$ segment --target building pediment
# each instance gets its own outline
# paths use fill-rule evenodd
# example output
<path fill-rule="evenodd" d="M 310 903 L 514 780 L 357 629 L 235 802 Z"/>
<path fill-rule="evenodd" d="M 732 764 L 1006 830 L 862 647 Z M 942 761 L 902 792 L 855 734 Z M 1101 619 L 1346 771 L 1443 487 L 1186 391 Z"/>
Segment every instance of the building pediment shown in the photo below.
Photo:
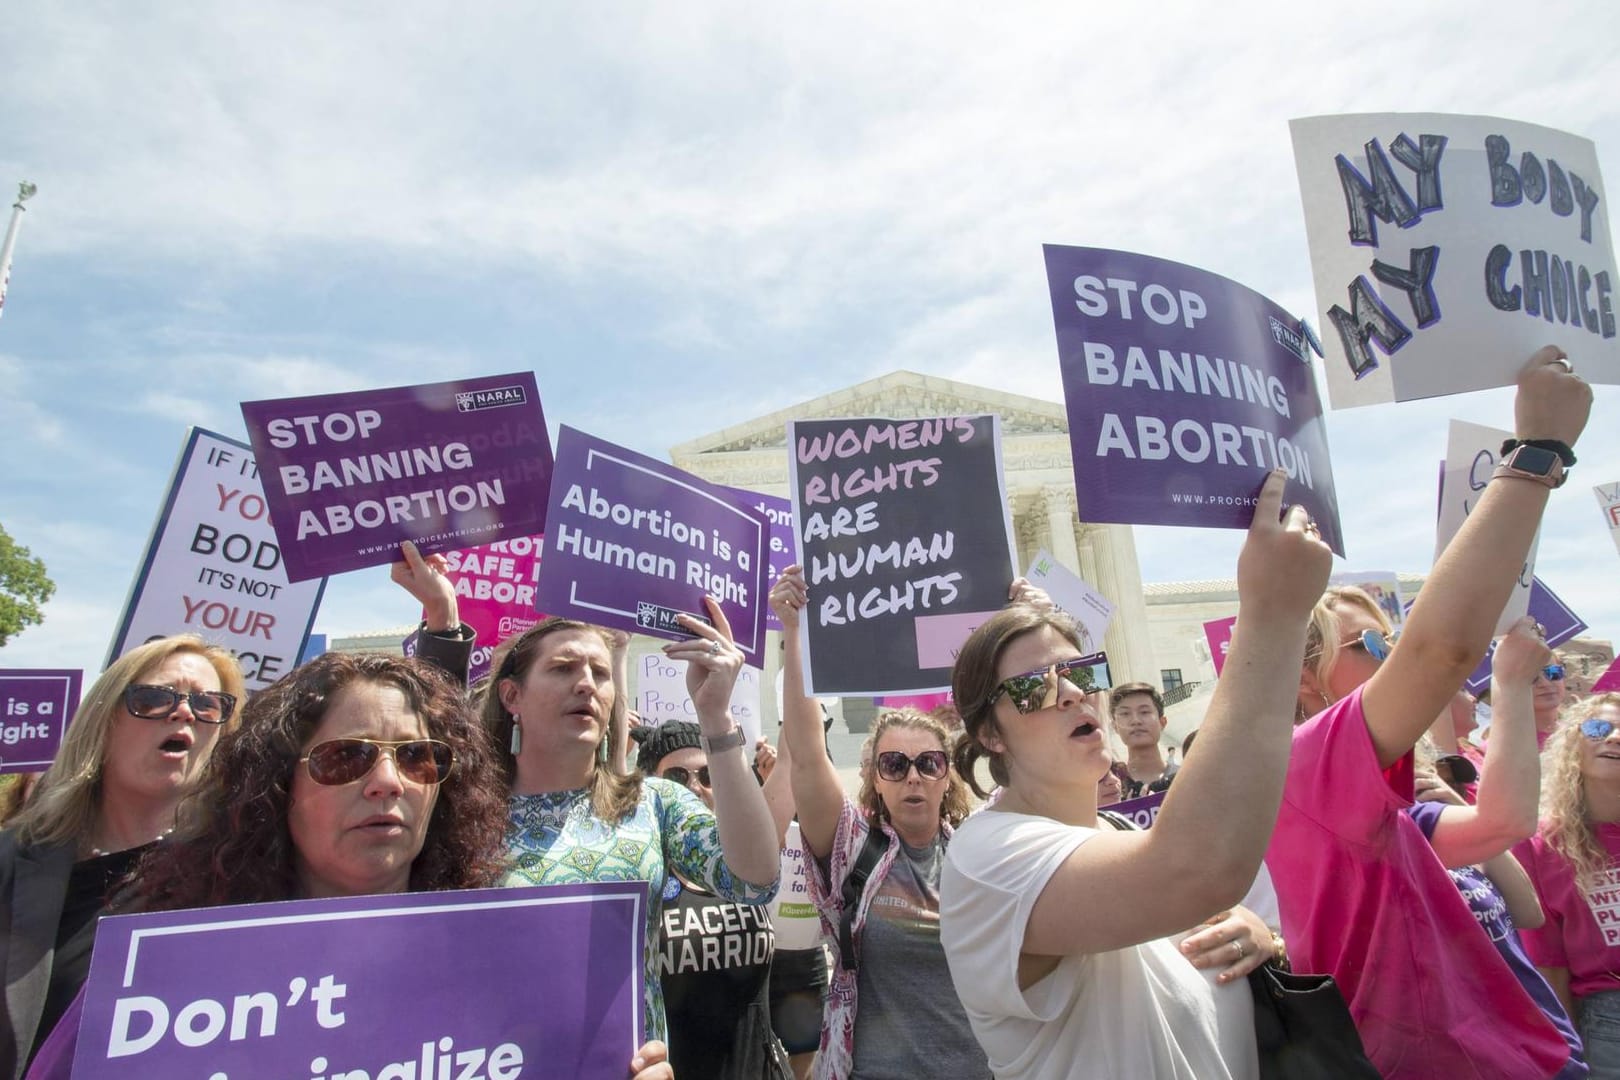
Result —
<path fill-rule="evenodd" d="M 1019 435 L 1067 435 L 1066 411 L 1062 404 L 908 371 L 897 371 L 689 441 L 672 448 L 670 457 L 678 463 L 706 454 L 732 453 L 786 447 L 786 425 L 790 420 L 853 417 L 908 418 L 993 413 L 1001 416 L 1003 437 Z"/>

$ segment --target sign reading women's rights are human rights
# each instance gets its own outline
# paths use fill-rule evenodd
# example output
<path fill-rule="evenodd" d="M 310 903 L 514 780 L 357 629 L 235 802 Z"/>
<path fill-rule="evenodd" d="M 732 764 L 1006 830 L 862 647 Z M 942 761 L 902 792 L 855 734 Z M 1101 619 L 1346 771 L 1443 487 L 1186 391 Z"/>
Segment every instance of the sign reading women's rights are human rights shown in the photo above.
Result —
<path fill-rule="evenodd" d="M 1318 523 L 1322 537 L 1340 556 L 1344 549 L 1322 411 L 1308 358 L 1313 341 L 1301 321 L 1259 293 L 1222 276 L 1176 262 L 1120 251 L 1045 245 L 1045 254 L 1074 459 L 1077 507 L 1082 520 L 1112 523 L 1247 528 L 1265 472 L 1280 466 L 1289 477 L 1285 501 L 1302 505 Z"/>

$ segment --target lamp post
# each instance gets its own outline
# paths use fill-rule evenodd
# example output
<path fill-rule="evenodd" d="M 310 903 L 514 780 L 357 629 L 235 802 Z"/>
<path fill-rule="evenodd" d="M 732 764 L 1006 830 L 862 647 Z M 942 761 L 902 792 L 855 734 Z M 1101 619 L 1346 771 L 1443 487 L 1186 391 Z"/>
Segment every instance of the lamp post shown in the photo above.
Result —
<path fill-rule="evenodd" d="M 3 315 L 4 303 L 9 281 L 11 263 L 17 235 L 24 210 L 24 203 L 38 191 L 35 184 L 25 181 L 19 184 L 18 195 L 12 207 L 12 213 L 3 244 L 0 248 L 0 315 Z"/>

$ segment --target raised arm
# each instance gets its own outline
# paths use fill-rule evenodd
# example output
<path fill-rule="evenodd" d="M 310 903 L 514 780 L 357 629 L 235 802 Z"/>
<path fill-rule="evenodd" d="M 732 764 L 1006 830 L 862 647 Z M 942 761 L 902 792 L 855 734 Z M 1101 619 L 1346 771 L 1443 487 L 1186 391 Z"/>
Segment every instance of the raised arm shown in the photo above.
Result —
<path fill-rule="evenodd" d="M 1240 900 L 1255 878 L 1278 812 L 1287 763 L 1298 676 L 1302 664 L 1307 617 L 1325 585 L 1333 557 L 1300 507 L 1278 520 L 1286 478 L 1279 469 L 1266 477 L 1237 567 L 1240 614 L 1230 653 L 1199 733 L 1197 754 L 1189 757 L 1165 799 L 1153 829 L 1143 832 L 1102 831 L 1079 846 L 1051 877 L 1036 902 L 1026 928 L 1023 952 L 1047 956 L 1105 952 L 1175 933 Z"/>
<path fill-rule="evenodd" d="M 769 806 L 777 833 L 777 840 L 779 848 L 785 841 L 786 833 L 796 811 L 791 775 L 792 757 L 790 741 L 785 727 L 779 735 L 774 764 L 762 785 L 762 791 Z"/>
<path fill-rule="evenodd" d="M 1493 662 L 1491 691 L 1493 726 L 1474 806 L 1448 806 L 1440 816 L 1430 842 L 1446 867 L 1459 867 L 1483 862 L 1504 853 L 1513 845 L 1535 833 L 1540 776 L 1531 687 L 1536 675 L 1551 656 L 1533 618 L 1519 620 L 1498 643 Z"/>
<path fill-rule="evenodd" d="M 729 622 L 718 603 L 704 597 L 711 626 L 689 615 L 681 615 L 683 627 L 697 636 L 665 645 L 662 651 L 672 659 L 687 660 L 687 692 L 695 707 L 700 732 L 708 741 L 726 737 L 730 747 L 707 752 L 716 823 L 724 860 L 733 875 L 751 884 L 764 887 L 777 881 L 780 866 L 779 849 L 770 812 L 750 766 L 751 755 L 729 709 L 733 690 L 744 656 L 734 645 Z"/>
<path fill-rule="evenodd" d="M 610 769 L 620 775 L 627 775 L 632 771 L 630 745 L 628 655 L 631 634 L 625 631 L 603 628 L 611 643 L 610 659 L 614 684 L 622 690 L 615 697 L 610 716 L 610 746 L 617 748 L 608 764 Z"/>
<path fill-rule="evenodd" d="M 795 565 L 785 569 L 770 592 L 771 605 L 784 627 L 783 681 L 783 742 L 792 747 L 791 782 L 799 818 L 801 835 L 813 857 L 829 858 L 846 795 L 827 752 L 821 714 L 816 702 L 805 694 L 803 660 L 800 643 L 799 623 L 809 595 L 801 567 Z"/>
<path fill-rule="evenodd" d="M 1411 749 L 1485 653 L 1499 617 L 1519 577 L 1551 489 L 1536 480 L 1507 476 L 1493 479 L 1432 570 L 1404 626 L 1398 648 L 1364 686 L 1361 706 L 1382 768 L 1388 768 Z M 1537 351 L 1520 372 L 1515 407 L 1515 434 L 1519 440 L 1555 440 L 1573 447 L 1586 424 L 1592 399 L 1591 389 L 1572 372 L 1561 350 L 1549 345 Z"/>
<path fill-rule="evenodd" d="M 401 558 L 391 565 L 390 578 L 421 604 L 424 616 L 417 633 L 417 658 L 437 666 L 464 688 L 467 684 L 472 652 L 476 636 L 472 628 L 461 623 L 455 587 L 446 574 L 447 561 L 441 553 L 423 557 L 414 542 L 404 541 L 401 545 Z"/>

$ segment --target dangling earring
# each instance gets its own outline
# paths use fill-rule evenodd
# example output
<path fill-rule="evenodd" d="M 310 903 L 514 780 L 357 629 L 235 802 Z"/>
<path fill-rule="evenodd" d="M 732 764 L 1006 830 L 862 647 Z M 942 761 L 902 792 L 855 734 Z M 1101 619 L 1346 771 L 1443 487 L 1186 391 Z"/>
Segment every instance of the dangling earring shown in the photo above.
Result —
<path fill-rule="evenodd" d="M 599 744 L 596 757 L 599 765 L 605 766 L 609 759 L 609 734 L 605 732 L 603 737 Z"/>
<path fill-rule="evenodd" d="M 522 743 L 521 718 L 515 713 L 512 718 L 512 729 L 510 739 L 510 753 L 515 757 L 520 754 Z"/>

